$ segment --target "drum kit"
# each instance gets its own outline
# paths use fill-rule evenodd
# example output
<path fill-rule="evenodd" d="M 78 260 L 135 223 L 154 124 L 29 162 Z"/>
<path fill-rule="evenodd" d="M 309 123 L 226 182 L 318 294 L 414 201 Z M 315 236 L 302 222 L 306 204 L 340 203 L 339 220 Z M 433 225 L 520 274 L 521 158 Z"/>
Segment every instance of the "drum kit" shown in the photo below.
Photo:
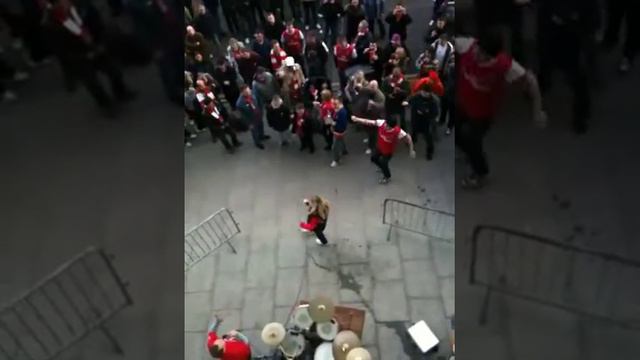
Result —
<path fill-rule="evenodd" d="M 300 305 L 294 309 L 290 320 L 291 326 L 287 329 L 282 323 L 269 323 L 262 329 L 262 339 L 265 344 L 271 347 L 276 347 L 287 360 L 293 360 L 302 355 L 305 351 L 307 341 L 305 335 L 313 334 L 323 341 L 315 350 L 314 360 L 371 360 L 371 356 L 367 350 L 361 347 L 361 342 L 357 334 L 349 330 L 340 331 L 338 321 L 334 318 L 335 312 L 335 306 L 331 299 L 321 296 L 311 300 L 308 304 Z"/>

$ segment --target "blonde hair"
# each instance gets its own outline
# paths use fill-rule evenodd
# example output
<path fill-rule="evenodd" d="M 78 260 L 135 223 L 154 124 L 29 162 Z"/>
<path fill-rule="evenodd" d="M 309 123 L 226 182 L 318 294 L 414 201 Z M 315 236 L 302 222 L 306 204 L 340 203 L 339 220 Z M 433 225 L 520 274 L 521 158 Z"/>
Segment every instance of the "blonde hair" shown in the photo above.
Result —
<path fill-rule="evenodd" d="M 327 220 L 329 214 L 330 206 L 329 202 L 325 199 L 317 195 L 316 195 L 311 198 L 311 202 L 312 208 L 316 210 L 315 211 L 323 220 Z"/>
<path fill-rule="evenodd" d="M 332 93 L 330 90 L 326 89 L 325 89 L 321 91 L 321 97 L 323 101 L 327 101 L 331 99 L 332 97 Z"/>

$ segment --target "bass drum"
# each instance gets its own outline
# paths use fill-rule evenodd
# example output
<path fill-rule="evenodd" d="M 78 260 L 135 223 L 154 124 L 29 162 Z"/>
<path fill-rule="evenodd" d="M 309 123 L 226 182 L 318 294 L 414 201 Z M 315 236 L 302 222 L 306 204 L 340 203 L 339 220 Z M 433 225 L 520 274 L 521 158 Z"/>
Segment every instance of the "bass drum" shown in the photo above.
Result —
<path fill-rule="evenodd" d="M 305 344 L 306 342 L 304 336 L 301 334 L 294 334 L 290 332 L 286 334 L 286 335 L 283 341 L 279 347 L 282 354 L 287 359 L 295 359 L 303 353 L 305 349 Z"/>

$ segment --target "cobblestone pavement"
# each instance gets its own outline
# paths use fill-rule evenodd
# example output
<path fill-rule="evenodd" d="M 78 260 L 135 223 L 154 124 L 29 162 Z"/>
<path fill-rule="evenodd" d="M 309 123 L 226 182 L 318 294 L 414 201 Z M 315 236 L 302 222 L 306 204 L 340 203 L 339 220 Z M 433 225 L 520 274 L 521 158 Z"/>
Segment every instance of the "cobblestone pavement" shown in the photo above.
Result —
<path fill-rule="evenodd" d="M 330 156 L 321 149 L 315 154 L 300 153 L 295 145 L 283 149 L 271 139 L 264 151 L 253 148 L 247 134 L 242 135 L 245 145 L 234 156 L 223 153 L 222 144 L 212 144 L 204 132 L 185 153 L 185 222 L 187 231 L 221 207 L 231 208 L 243 232 L 232 241 L 238 252 L 235 256 L 225 247 L 200 262 L 185 274 L 185 360 L 202 360 L 208 358 L 204 351 L 205 329 L 214 312 L 226 318 L 222 331 L 239 328 L 248 333 L 258 353 L 269 351 L 260 346 L 259 332 L 266 323 L 273 321 L 285 322 L 296 299 L 325 294 L 340 303 L 365 309 L 367 314 L 363 340 L 376 359 L 420 359 L 407 336 L 406 327 L 412 322 L 425 319 L 443 342 L 441 353 L 448 354 L 448 320 L 454 312 L 454 249 L 451 242 L 437 241 L 401 230 L 394 231 L 387 241 L 388 228 L 382 224 L 382 206 L 385 198 L 392 198 L 451 212 L 453 208 L 453 141 L 444 137 L 438 145 L 434 161 L 428 163 L 424 157 L 424 141 L 418 145 L 418 159 L 410 159 L 404 146 L 391 162 L 393 181 L 387 186 L 378 185 L 375 169 L 364 153 L 363 134 L 352 131 L 348 136 L 349 155 L 341 167 L 329 168 Z M 297 229 L 297 223 L 304 215 L 302 198 L 316 193 L 326 196 L 333 206 L 326 233 L 332 246 L 321 248 Z"/>

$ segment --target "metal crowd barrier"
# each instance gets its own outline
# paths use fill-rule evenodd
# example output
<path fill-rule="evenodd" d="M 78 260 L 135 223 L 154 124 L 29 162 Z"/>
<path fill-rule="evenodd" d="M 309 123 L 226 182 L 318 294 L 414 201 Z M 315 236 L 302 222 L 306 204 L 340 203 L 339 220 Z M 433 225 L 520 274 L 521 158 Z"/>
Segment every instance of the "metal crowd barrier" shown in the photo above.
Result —
<path fill-rule="evenodd" d="M 124 353 L 118 342 L 104 324 L 123 309 L 133 303 L 127 289 L 127 285 L 118 274 L 112 262 L 113 258 L 100 249 L 90 248 L 64 264 L 26 293 L 0 310 L 0 359 L 13 360 L 50 360 L 56 357 L 96 330 L 101 330 L 118 354 Z"/>
<path fill-rule="evenodd" d="M 453 214 L 420 206 L 403 201 L 394 199 L 384 199 L 383 224 L 389 225 L 389 231 L 386 240 L 390 240 L 391 233 L 393 228 L 397 228 L 423 235 L 438 240 L 453 242 L 455 226 Z"/>
<path fill-rule="evenodd" d="M 234 218 L 231 211 L 225 208 L 222 208 L 186 234 L 185 237 L 185 271 L 189 270 L 194 265 L 225 244 L 229 246 L 235 255 L 236 250 L 230 242 L 232 238 L 241 232 L 238 223 Z"/>
<path fill-rule="evenodd" d="M 477 226 L 472 237 L 472 253 L 470 275 L 470 284 L 485 287 L 487 291 L 485 297 L 479 320 L 480 325 L 487 323 L 491 293 L 499 293 L 541 305 L 564 310 L 574 314 L 603 321 L 626 328 L 640 330 L 640 288 L 637 284 L 640 277 L 640 261 L 623 258 L 619 256 L 591 250 L 530 234 L 495 226 Z"/>

